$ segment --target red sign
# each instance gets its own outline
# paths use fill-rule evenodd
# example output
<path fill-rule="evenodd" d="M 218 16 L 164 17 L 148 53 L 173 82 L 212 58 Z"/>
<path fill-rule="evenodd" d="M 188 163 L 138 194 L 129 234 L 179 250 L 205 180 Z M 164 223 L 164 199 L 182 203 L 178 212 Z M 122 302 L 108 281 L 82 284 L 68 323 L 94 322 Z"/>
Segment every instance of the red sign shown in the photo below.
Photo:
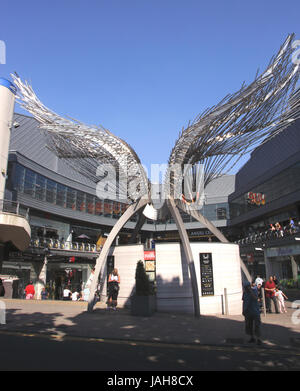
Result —
<path fill-rule="evenodd" d="M 254 204 L 259 206 L 260 205 L 265 205 L 265 195 L 261 193 L 257 193 L 249 192 L 247 194 L 247 199 L 250 204 Z"/>
<path fill-rule="evenodd" d="M 70 263 L 74 263 L 75 261 L 75 257 L 73 256 L 74 257 L 70 257 L 69 260 Z"/>
<path fill-rule="evenodd" d="M 155 250 L 147 250 L 149 251 L 144 251 L 144 260 L 154 260 L 156 259 L 155 254 Z"/>

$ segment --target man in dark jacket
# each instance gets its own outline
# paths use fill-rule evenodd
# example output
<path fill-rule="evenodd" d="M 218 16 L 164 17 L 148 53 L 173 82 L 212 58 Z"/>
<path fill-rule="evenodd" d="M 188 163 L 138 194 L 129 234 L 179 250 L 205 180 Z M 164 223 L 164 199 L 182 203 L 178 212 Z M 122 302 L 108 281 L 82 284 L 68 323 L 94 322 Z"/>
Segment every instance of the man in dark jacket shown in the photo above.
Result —
<path fill-rule="evenodd" d="M 1 277 L 0 279 L 0 297 L 4 297 L 5 295 L 5 290 Z"/>
<path fill-rule="evenodd" d="M 245 326 L 246 334 L 250 335 L 249 343 L 254 343 L 255 341 L 254 335 L 256 336 L 258 345 L 262 344 L 260 337 L 261 333 L 260 328 L 261 323 L 257 289 L 253 290 L 249 282 L 244 283 L 243 302 L 243 314 L 245 318 Z"/>

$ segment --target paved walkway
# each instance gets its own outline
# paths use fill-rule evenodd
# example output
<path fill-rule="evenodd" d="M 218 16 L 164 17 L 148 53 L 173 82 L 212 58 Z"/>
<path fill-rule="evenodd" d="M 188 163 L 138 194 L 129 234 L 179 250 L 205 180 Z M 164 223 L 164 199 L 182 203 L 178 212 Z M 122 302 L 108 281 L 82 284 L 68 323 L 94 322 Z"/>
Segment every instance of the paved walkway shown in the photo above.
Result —
<path fill-rule="evenodd" d="M 162 313 L 156 313 L 150 317 L 141 317 L 131 316 L 129 309 L 120 309 L 116 311 L 106 310 L 104 303 L 97 303 L 94 312 L 89 314 L 86 310 L 88 303 L 78 302 L 48 301 L 33 301 L 5 299 L 6 311 L 6 325 L 0 325 L 0 333 L 21 333 L 48 334 L 55 335 L 61 338 L 66 337 L 99 338 L 110 340 L 178 344 L 225 345 L 245 344 L 248 338 L 244 332 L 244 316 L 202 316 L 197 319 L 190 315 Z M 262 337 L 265 348 L 271 348 L 300 349 L 300 309 L 297 317 L 291 302 L 287 302 L 287 314 L 267 314 L 267 318 L 262 315 Z M 299 320 L 299 325 L 292 321 L 293 317 Z"/>

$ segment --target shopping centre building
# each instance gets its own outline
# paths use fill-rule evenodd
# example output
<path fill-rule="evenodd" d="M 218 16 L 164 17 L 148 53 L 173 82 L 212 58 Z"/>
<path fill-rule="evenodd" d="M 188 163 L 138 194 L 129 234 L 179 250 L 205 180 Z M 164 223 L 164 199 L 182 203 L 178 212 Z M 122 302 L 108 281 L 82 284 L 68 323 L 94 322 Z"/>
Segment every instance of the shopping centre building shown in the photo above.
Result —
<path fill-rule="evenodd" d="M 11 131 L 6 186 L 3 209 L 8 212 L 17 211 L 28 219 L 31 229 L 31 243 L 25 251 L 20 251 L 10 242 L 5 244 L 2 263 L 2 274 L 15 275 L 19 277 L 19 291 L 21 296 L 24 286 L 30 281 L 45 281 L 52 298 L 61 299 L 63 286 L 68 283 L 73 289 L 82 289 L 86 284 L 107 235 L 128 206 L 123 202 L 97 198 L 95 184 L 72 168 L 71 160 L 59 158 L 47 148 L 46 136 L 38 127 L 38 123 L 34 118 L 21 114 L 15 114 Z M 132 235 L 140 217 L 136 215 L 125 225 L 115 241 L 114 246 L 119 247 L 138 244 L 143 246 L 146 258 L 150 257 L 147 272 L 152 281 L 156 281 L 155 247 L 156 243 L 179 242 L 179 236 L 175 223 L 171 218 L 161 221 L 145 220 L 138 236 Z M 228 197 L 235 189 L 235 175 L 227 175 L 210 183 L 205 192 L 205 201 L 201 212 L 227 235 L 228 231 L 229 211 Z M 197 221 L 182 212 L 182 216 L 191 242 L 200 242 L 217 241 L 209 231 Z M 109 256 L 108 261 L 108 273 L 114 265 L 114 256 Z M 37 289 L 39 294 L 43 283 Z"/>
<path fill-rule="evenodd" d="M 19 276 L 19 296 L 30 279 L 36 281 L 38 295 L 43 285 L 38 282 L 45 281 L 51 297 L 56 300 L 62 298 L 62 289 L 67 284 L 74 289 L 84 289 L 106 237 L 128 205 L 122 202 L 97 198 L 95 184 L 73 169 L 69 160 L 59 158 L 47 148 L 46 135 L 41 132 L 35 119 L 22 114 L 15 114 L 11 134 L 5 195 L 2 210 L 9 212 L 17 211 L 28 220 L 31 228 L 31 242 L 26 250 L 20 252 L 11 241 L 5 244 L 2 256 L 2 274 Z M 234 175 L 226 175 L 211 182 L 205 190 L 205 200 L 201 213 L 218 227 L 230 241 L 239 244 L 241 256 L 253 276 L 274 274 L 281 278 L 298 278 L 299 270 L 300 247 L 298 231 L 300 196 L 300 122 L 298 121 L 281 133 L 256 149 L 246 164 Z M 162 221 L 144 220 L 139 235 L 133 234 L 140 217 L 135 215 L 123 228 L 116 240 L 108 261 L 107 273 L 115 266 L 115 259 L 125 246 L 134 246 L 140 258 L 144 256 L 147 273 L 152 281 L 157 281 L 160 265 L 156 265 L 155 251 L 166 256 L 163 244 L 168 245 L 176 258 L 176 243 L 180 242 L 178 231 L 172 217 Z M 211 232 L 190 216 L 182 213 L 182 217 L 192 245 L 218 242 Z M 272 234 L 269 230 L 269 225 L 278 222 L 285 228 Z M 296 228 L 289 229 L 289 218 L 295 220 Z M 133 265 L 130 274 L 134 280 Z"/>
<path fill-rule="evenodd" d="M 299 120 L 291 124 L 288 128 L 254 150 L 249 160 L 236 174 L 235 191 L 229 196 L 230 214 L 230 226 L 236 241 L 240 246 L 241 257 L 247 264 L 253 276 L 259 274 L 263 276 L 275 275 L 281 279 L 298 279 L 300 255 L 300 233 L 298 233 L 300 217 L 300 123 Z M 280 223 L 281 229 L 271 232 L 271 223 L 274 227 L 276 223 Z M 296 227 L 290 226 L 290 218 L 294 221 Z"/>

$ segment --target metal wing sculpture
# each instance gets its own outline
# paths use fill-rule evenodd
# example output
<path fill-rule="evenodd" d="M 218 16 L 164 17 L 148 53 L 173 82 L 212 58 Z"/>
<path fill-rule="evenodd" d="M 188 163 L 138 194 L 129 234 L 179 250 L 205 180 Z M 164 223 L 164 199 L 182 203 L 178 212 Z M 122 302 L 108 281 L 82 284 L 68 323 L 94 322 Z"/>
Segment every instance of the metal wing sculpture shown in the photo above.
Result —
<path fill-rule="evenodd" d="M 243 85 L 237 93 L 227 96 L 217 105 L 207 110 L 196 118 L 187 128 L 182 131 L 169 157 L 169 167 L 179 164 L 182 168 L 186 165 L 202 164 L 204 168 L 204 187 L 215 178 L 224 174 L 236 164 L 241 156 L 249 152 L 281 131 L 300 116 L 300 94 L 299 90 L 293 95 L 299 75 L 299 64 L 295 64 L 291 61 L 293 34 L 290 34 L 277 54 L 271 61 L 267 69 L 248 86 Z M 168 171 L 165 182 L 170 182 L 171 192 L 175 190 L 176 174 L 171 177 Z"/>
<path fill-rule="evenodd" d="M 46 134 L 48 141 L 48 147 L 58 156 L 63 159 L 79 172 L 97 184 L 99 177 L 97 173 L 98 168 L 103 164 L 107 166 L 111 166 L 120 177 L 127 178 L 127 182 L 121 181 L 119 182 L 125 189 L 118 188 L 119 193 L 125 194 L 127 200 L 135 201 L 149 193 L 149 182 L 140 160 L 134 150 L 123 140 L 119 138 L 103 127 L 95 126 L 88 126 L 83 123 L 73 119 L 64 118 L 47 108 L 43 104 L 37 97 L 31 86 L 26 82 L 22 82 L 17 74 L 12 74 L 15 84 L 18 88 L 18 94 L 17 98 L 21 106 L 29 112 L 39 122 L 39 126 Z"/>
<path fill-rule="evenodd" d="M 195 316 L 199 316 L 200 312 L 198 287 L 193 258 L 188 237 L 180 214 L 179 209 L 199 220 L 223 242 L 228 241 L 214 225 L 202 216 L 197 206 L 201 206 L 203 190 L 213 179 L 224 174 L 236 164 L 241 156 L 280 132 L 300 116 L 300 91 L 294 92 L 299 75 L 299 65 L 291 62 L 293 33 L 287 38 L 277 54 L 271 61 L 265 72 L 255 78 L 254 82 L 248 86 L 243 85 L 237 93 L 227 96 L 217 105 L 205 111 L 182 131 L 171 152 L 164 183 L 166 205 L 169 209 L 178 228 L 190 271 L 194 303 Z M 94 278 L 90 290 L 88 309 L 92 311 L 94 304 L 94 297 L 100 272 L 103 278 L 107 275 L 104 271 L 109 249 L 118 233 L 131 216 L 151 202 L 150 184 L 135 152 L 129 145 L 102 127 L 87 126 L 77 121 L 63 118 L 46 108 L 38 99 L 32 89 L 27 83 L 23 83 L 17 75 L 12 75 L 19 90 L 20 104 L 37 119 L 41 127 L 49 136 L 49 147 L 60 157 L 72 160 L 79 171 L 83 173 L 89 178 L 97 182 L 96 168 L 100 163 L 111 163 L 121 175 L 128 174 L 127 184 L 134 183 L 133 189 L 127 196 L 133 202 L 117 222 L 109 235 L 96 263 Z M 199 188 L 193 189 L 192 184 L 202 175 Z M 245 266 L 241 260 L 241 266 L 247 278 L 251 278 Z M 182 191 L 184 180 L 187 184 L 188 194 Z M 203 168 L 202 172 L 198 169 L 200 164 Z"/>

